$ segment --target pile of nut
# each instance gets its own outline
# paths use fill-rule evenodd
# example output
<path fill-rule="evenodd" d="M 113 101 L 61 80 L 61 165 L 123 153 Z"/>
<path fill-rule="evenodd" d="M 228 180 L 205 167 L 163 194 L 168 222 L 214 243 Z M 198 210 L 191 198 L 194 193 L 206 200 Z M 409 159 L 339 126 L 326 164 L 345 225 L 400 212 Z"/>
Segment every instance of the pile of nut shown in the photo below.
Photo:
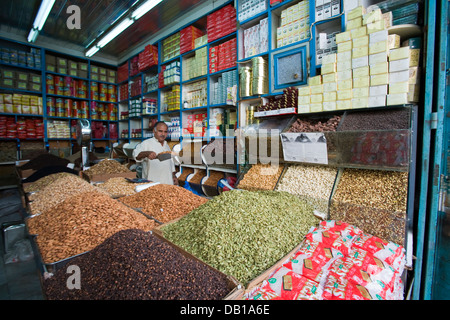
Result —
<path fill-rule="evenodd" d="M 199 196 L 184 188 L 175 185 L 157 184 L 132 195 L 118 199 L 121 202 L 132 208 L 140 209 L 144 213 L 162 223 L 165 223 L 183 216 L 187 214 L 194 209 L 209 201 L 206 198 Z"/>
<path fill-rule="evenodd" d="M 88 191 L 68 198 L 52 208 L 40 214 L 27 219 L 26 223 L 30 234 L 37 235 L 36 241 L 44 263 L 53 263 L 91 250 L 102 242 L 108 237 L 120 230 L 134 228 L 149 231 L 155 226 L 155 222 L 142 214 L 122 204 L 109 196 L 98 191 Z"/>
<path fill-rule="evenodd" d="M 263 190 L 274 190 L 275 187 L 282 172 L 283 167 L 279 165 L 263 164 L 258 163 L 251 166 L 250 168 L 244 175 L 239 182 L 237 188 L 246 190 L 250 191 Z"/>
<path fill-rule="evenodd" d="M 410 115 L 410 109 L 404 108 L 399 109 L 380 110 L 362 111 L 356 111 L 347 113 L 338 131 L 367 130 L 382 130 L 405 129 L 409 129 Z"/>
<path fill-rule="evenodd" d="M 135 194 L 136 192 L 135 190 L 136 186 L 141 185 L 147 184 L 147 182 L 139 183 L 134 183 L 129 181 L 125 178 L 121 177 L 115 177 L 109 179 L 105 182 L 97 185 L 97 187 L 105 191 L 115 198 L 127 196 Z"/>
<path fill-rule="evenodd" d="M 97 174 L 108 174 L 123 173 L 127 173 L 131 171 L 125 166 L 127 165 L 121 165 L 118 161 L 109 159 L 105 159 L 96 164 L 83 172 L 87 176 L 90 178 Z"/>
<path fill-rule="evenodd" d="M 367 232 L 390 241 L 403 245 L 405 236 L 408 184 L 408 173 L 404 172 L 358 169 L 345 169 L 339 182 L 331 203 L 330 212 L 330 219 L 344 221 L 367 231 Z"/>
<path fill-rule="evenodd" d="M 30 200 L 34 200 L 30 204 L 30 209 L 32 214 L 43 213 L 69 198 L 84 192 L 101 192 L 107 194 L 107 192 L 97 188 L 78 176 L 71 174 L 61 177 L 55 181 L 54 181 L 38 192 L 30 196 Z"/>
<path fill-rule="evenodd" d="M 298 118 L 290 127 L 287 132 L 291 132 L 295 133 L 302 132 L 323 132 L 336 131 L 337 128 L 341 120 L 341 116 L 337 115 L 326 119 L 306 119 Z"/>
<path fill-rule="evenodd" d="M 39 191 L 43 189 L 50 184 L 55 181 L 62 177 L 64 177 L 68 175 L 70 175 L 70 173 L 64 172 L 58 172 L 60 173 L 51 174 L 43 177 L 30 184 L 24 185 L 24 191 L 27 192 L 35 192 Z"/>
<path fill-rule="evenodd" d="M 329 202 L 338 169 L 332 167 L 309 165 L 290 165 L 287 168 L 275 190 L 281 191 L 285 191 L 298 196 L 306 201 L 316 210 L 326 217 L 328 215 L 329 207 Z"/>
<path fill-rule="evenodd" d="M 196 184 L 200 184 L 202 179 L 207 175 L 206 170 L 202 169 L 198 169 L 189 181 L 189 183 Z"/>
<path fill-rule="evenodd" d="M 314 216 L 312 208 L 304 201 L 293 195 L 286 192 L 276 191 L 247 191 L 231 190 L 218 195 L 177 221 L 160 227 L 164 237 L 220 271 L 235 278 L 244 285 L 262 272 L 270 267 L 300 243 L 311 227 L 317 225 L 318 221 Z"/>
<path fill-rule="evenodd" d="M 81 288 L 76 290 L 68 289 L 66 268 L 62 268 L 56 271 L 53 276 L 43 281 L 44 292 L 49 300 L 219 300 L 224 298 L 233 288 L 231 281 L 223 274 L 192 258 L 183 254 L 163 240 L 148 232 L 134 229 L 129 229 L 115 233 L 91 251 L 72 260 L 71 264 L 78 266 L 81 272 Z"/>
<path fill-rule="evenodd" d="M 186 180 L 188 175 L 194 173 L 194 169 L 192 168 L 188 168 L 184 167 L 182 170 L 182 172 L 178 178 L 179 185 L 182 186 L 183 186 Z"/>

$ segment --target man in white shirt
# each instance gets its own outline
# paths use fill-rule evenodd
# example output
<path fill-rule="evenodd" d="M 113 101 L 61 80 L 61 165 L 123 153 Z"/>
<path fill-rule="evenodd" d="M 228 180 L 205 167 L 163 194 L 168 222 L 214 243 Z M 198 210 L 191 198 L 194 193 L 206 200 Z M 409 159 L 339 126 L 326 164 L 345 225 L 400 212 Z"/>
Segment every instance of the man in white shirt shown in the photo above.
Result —
<path fill-rule="evenodd" d="M 175 175 L 175 166 L 172 159 L 161 161 L 155 157 L 162 152 L 172 151 L 165 140 L 168 132 L 168 127 L 165 122 L 160 121 L 155 124 L 153 131 L 154 133 L 154 138 L 149 138 L 138 144 L 133 152 L 133 157 L 138 163 L 142 163 L 142 178 L 154 182 L 158 182 L 164 184 L 177 185 L 178 181 Z"/>

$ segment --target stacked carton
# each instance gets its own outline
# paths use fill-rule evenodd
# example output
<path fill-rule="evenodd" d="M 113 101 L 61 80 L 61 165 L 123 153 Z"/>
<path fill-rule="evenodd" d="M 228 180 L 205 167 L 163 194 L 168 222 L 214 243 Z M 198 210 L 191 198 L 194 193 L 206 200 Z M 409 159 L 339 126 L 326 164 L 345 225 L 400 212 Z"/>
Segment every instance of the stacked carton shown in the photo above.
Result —
<path fill-rule="evenodd" d="M 207 26 L 208 42 L 211 42 L 227 35 L 231 33 L 236 31 L 236 10 L 231 4 L 226 6 L 219 10 L 215 11 L 207 16 Z"/>
<path fill-rule="evenodd" d="M 418 101 L 419 87 L 419 71 L 420 39 L 411 39 L 400 46 L 400 36 L 395 34 L 389 34 L 386 28 L 388 13 L 383 14 L 380 9 L 373 7 L 369 13 L 360 5 L 347 13 L 346 31 L 336 34 L 337 52 L 323 56 L 322 61 L 321 75 L 309 78 L 308 86 L 299 88 L 299 113 L 366 108 L 413 103 Z"/>
<path fill-rule="evenodd" d="M 195 52 L 194 56 L 188 58 L 183 61 L 183 66 L 182 70 L 183 74 L 183 81 L 195 78 L 207 74 L 207 49 L 208 48 L 204 47 L 194 51 Z"/>
<path fill-rule="evenodd" d="M 139 72 L 141 72 L 153 66 L 158 64 L 158 50 L 157 46 L 151 45 L 147 45 L 144 49 L 139 55 L 138 58 L 138 62 Z"/>
<path fill-rule="evenodd" d="M 268 43 L 268 18 L 263 18 L 265 19 L 260 20 L 259 24 L 254 25 L 254 26 L 244 30 L 244 58 L 246 58 L 263 53 L 267 52 L 269 48 Z"/>
<path fill-rule="evenodd" d="M 285 9 L 281 12 L 281 16 L 280 27 L 277 28 L 277 36 L 276 38 L 277 48 L 300 41 L 310 38 L 310 27 L 309 4 L 309 0 L 304 0 L 296 4 Z"/>
<path fill-rule="evenodd" d="M 209 72 L 212 73 L 220 71 L 229 68 L 236 66 L 237 57 L 236 38 L 231 39 L 217 46 L 210 47 L 209 54 Z"/>
<path fill-rule="evenodd" d="M 204 35 L 204 32 L 197 28 L 193 26 L 188 26 L 180 31 L 180 54 L 193 50 L 195 47 L 195 40 L 200 37 Z"/>

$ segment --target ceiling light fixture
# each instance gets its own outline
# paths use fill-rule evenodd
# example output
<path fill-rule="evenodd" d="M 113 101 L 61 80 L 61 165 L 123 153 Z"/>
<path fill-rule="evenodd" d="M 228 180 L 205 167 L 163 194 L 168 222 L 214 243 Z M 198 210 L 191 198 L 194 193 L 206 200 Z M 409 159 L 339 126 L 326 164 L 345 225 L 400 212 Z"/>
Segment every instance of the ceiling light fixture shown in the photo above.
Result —
<path fill-rule="evenodd" d="M 40 7 L 33 24 L 33 26 L 28 36 L 28 42 L 33 42 L 35 41 L 37 36 L 42 29 L 54 4 L 56 0 L 43 0 Z"/>
<path fill-rule="evenodd" d="M 89 57 L 93 55 L 101 48 L 102 48 L 116 37 L 126 29 L 137 20 L 161 2 L 164 0 L 148 0 L 131 13 L 131 17 L 126 18 L 115 27 L 112 30 L 102 37 L 98 43 L 87 51 L 85 55 Z"/>

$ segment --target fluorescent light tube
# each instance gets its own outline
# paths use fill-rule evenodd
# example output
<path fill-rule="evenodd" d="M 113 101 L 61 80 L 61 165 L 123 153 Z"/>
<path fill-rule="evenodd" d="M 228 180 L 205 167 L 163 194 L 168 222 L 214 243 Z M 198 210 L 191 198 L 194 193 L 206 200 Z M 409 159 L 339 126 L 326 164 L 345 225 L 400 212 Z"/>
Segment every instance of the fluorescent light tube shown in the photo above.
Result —
<path fill-rule="evenodd" d="M 100 48 L 96 46 L 93 47 L 87 51 L 85 55 L 88 57 L 90 57 L 95 54 L 95 53 L 99 51 Z"/>
<path fill-rule="evenodd" d="M 134 21 L 134 20 L 128 18 L 123 21 L 107 34 L 98 42 L 98 46 L 101 48 L 103 47 L 112 40 L 123 31 L 131 25 Z"/>
<path fill-rule="evenodd" d="M 149 0 L 143 4 L 132 13 L 132 18 L 136 20 L 143 16 L 145 14 L 162 1 L 163 0 Z"/>
<path fill-rule="evenodd" d="M 28 37 L 28 41 L 30 42 L 34 42 L 38 34 L 42 29 L 54 4 L 56 0 L 43 0 L 40 7 L 35 19 L 33 23 L 33 27 L 30 32 Z"/>
<path fill-rule="evenodd" d="M 28 42 L 34 42 L 39 32 L 35 29 L 31 29 L 29 34 L 28 37 Z"/>
<path fill-rule="evenodd" d="M 40 7 L 37 15 L 33 24 L 33 27 L 38 30 L 42 30 L 44 24 L 47 19 L 50 12 L 55 2 L 55 0 L 43 0 Z"/>

